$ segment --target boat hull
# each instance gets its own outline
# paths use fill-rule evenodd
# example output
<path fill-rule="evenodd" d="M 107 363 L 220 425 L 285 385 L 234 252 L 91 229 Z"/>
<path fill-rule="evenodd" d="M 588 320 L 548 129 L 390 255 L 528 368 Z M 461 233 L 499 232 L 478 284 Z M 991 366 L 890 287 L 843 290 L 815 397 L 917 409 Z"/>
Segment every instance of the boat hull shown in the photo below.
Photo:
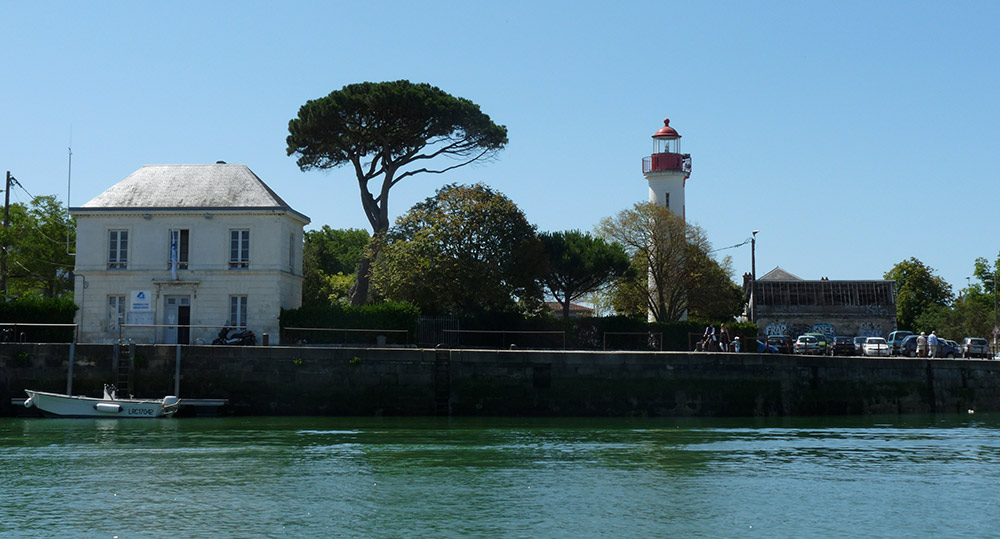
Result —
<path fill-rule="evenodd" d="M 125 399 L 97 398 L 82 396 L 76 396 L 29 390 L 25 390 L 29 397 L 25 402 L 26 407 L 34 406 L 46 415 L 62 417 L 92 417 L 145 418 L 149 419 L 172 416 L 177 410 L 179 401 L 176 397 L 167 397 L 158 400 L 148 399 Z"/>

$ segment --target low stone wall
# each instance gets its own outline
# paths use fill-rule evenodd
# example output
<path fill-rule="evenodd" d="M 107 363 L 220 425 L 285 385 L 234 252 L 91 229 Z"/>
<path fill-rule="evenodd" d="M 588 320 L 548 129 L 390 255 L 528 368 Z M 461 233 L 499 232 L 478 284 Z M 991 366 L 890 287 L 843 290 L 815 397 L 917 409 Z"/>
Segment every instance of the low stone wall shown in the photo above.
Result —
<path fill-rule="evenodd" d="M 440 415 L 488 416 L 776 416 L 923 413 L 959 413 L 1000 410 L 1000 362 L 976 360 L 934 360 L 809 357 L 774 355 L 673 352 L 610 352 L 380 348 L 249 347 L 181 346 L 179 380 L 175 380 L 177 347 L 168 345 L 137 345 L 131 374 L 134 394 L 145 398 L 174 394 L 177 383 L 182 399 L 229 399 L 223 414 L 250 415 Z M 24 397 L 24 388 L 65 393 L 67 382 L 69 345 L 0 343 L 0 416 L 17 415 L 10 399 Z M 75 349 L 73 394 L 100 395 L 103 384 L 116 382 L 112 345 L 77 345 Z"/>

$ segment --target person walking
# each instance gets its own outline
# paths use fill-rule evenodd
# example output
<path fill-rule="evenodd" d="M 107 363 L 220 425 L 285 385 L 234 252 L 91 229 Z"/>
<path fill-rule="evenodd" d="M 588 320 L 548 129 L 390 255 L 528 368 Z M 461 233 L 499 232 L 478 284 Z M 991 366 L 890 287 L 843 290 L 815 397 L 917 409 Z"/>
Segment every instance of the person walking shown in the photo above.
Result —
<path fill-rule="evenodd" d="M 917 347 L 916 352 L 918 357 L 926 357 L 927 351 L 927 340 L 925 332 L 921 332 L 917 339 Z"/>
<path fill-rule="evenodd" d="M 934 329 L 931 333 L 927 339 L 929 350 L 929 358 L 936 358 L 937 356 L 939 341 Z"/>

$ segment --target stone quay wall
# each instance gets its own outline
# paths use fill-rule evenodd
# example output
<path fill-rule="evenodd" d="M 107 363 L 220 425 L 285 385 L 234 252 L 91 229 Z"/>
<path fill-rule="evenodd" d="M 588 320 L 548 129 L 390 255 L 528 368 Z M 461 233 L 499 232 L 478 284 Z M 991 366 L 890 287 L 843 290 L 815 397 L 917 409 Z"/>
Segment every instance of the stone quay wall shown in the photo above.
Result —
<path fill-rule="evenodd" d="M 1000 410 L 1000 361 L 891 359 L 684 352 L 613 352 L 389 348 L 180 346 L 179 365 L 177 345 L 135 345 L 135 359 L 129 372 L 136 397 L 161 397 L 176 392 L 183 399 L 228 399 L 220 415 L 357 415 L 566 416 L 775 416 L 955 413 Z M 66 393 L 70 345 L 0 343 L 0 417 L 24 413 L 11 400 L 25 397 L 24 388 Z M 115 383 L 117 376 L 113 345 L 81 344 L 74 347 L 73 394 L 100 396 L 104 383 Z"/>

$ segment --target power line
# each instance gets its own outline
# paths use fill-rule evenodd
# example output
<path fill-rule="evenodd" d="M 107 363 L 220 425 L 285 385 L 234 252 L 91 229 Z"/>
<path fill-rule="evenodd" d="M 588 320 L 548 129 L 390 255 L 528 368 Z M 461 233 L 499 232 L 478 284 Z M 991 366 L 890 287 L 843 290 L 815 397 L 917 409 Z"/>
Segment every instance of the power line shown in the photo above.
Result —
<path fill-rule="evenodd" d="M 713 253 L 719 251 L 724 250 L 741 247 L 751 242 L 753 238 L 748 238 L 741 243 L 726 247 L 719 248 L 709 251 L 709 253 Z"/>

